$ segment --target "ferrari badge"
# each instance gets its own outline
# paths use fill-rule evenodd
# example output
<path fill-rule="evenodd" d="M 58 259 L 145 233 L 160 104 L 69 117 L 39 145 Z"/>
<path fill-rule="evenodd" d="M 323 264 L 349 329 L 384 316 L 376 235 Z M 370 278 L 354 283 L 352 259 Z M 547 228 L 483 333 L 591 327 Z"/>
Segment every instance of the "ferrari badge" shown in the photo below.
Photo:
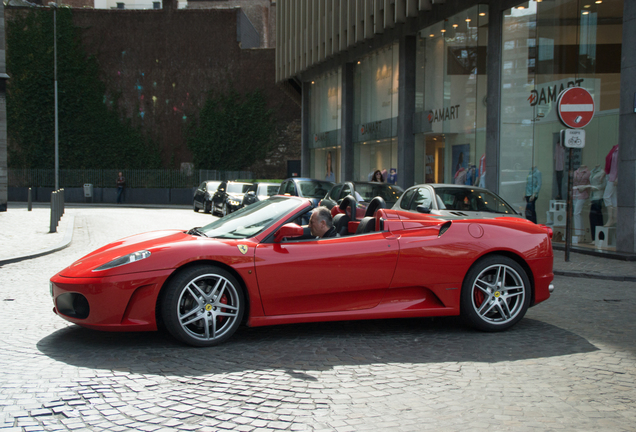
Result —
<path fill-rule="evenodd" d="M 248 246 L 246 245 L 238 245 L 238 247 L 239 251 L 243 254 L 246 254 L 248 250 Z"/>

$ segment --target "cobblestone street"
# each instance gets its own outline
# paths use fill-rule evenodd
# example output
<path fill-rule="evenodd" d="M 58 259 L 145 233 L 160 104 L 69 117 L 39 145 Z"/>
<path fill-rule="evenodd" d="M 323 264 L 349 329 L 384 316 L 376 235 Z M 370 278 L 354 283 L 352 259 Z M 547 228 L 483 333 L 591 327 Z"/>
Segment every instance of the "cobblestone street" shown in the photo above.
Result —
<path fill-rule="evenodd" d="M 67 322 L 53 314 L 48 281 L 55 273 L 96 248 L 126 235 L 161 228 L 188 228 L 212 222 L 212 216 L 185 209 L 152 209 L 79 207 L 66 209 L 76 220 L 71 246 L 53 254 L 0 266 L 0 431 L 172 431 L 395 431 L 636 431 L 636 283 L 556 276 L 553 297 L 534 308 L 512 330 L 501 333 L 482 333 L 465 328 L 458 318 L 385 320 L 309 324 L 241 329 L 226 343 L 215 348 L 186 348 L 164 333 L 104 333 L 84 329 Z"/>

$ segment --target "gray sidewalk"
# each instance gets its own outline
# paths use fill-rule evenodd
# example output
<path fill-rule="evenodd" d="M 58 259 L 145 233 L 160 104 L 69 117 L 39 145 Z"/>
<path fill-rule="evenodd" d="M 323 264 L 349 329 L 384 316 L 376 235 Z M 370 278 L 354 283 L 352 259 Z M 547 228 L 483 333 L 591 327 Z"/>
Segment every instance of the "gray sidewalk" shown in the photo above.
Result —
<path fill-rule="evenodd" d="M 9 203 L 9 211 L 0 213 L 0 265 L 32 258 L 61 250 L 71 243 L 74 225 L 74 208 L 99 207 L 99 205 L 69 205 L 59 224 L 57 233 L 49 233 L 50 211 L 48 204 L 34 204 L 32 211 L 28 212 L 25 203 Z M 632 260 L 620 259 L 590 255 L 573 251 L 570 254 L 570 260 L 566 263 L 564 250 L 554 249 L 554 274 L 564 276 L 636 282 L 636 262 Z M 149 208 L 154 206 L 124 206 L 128 208 L 135 207 Z M 166 206 L 157 206 L 157 208 L 166 208 Z"/>

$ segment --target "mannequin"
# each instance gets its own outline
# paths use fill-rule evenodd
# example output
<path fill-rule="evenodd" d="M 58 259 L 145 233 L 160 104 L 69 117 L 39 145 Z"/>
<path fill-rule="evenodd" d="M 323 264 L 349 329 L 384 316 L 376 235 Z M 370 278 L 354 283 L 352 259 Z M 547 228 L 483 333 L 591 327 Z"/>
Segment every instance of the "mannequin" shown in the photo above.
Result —
<path fill-rule="evenodd" d="M 542 184 L 541 177 L 541 173 L 536 166 L 533 166 L 529 173 L 527 177 L 526 185 L 525 198 L 527 204 L 526 207 L 526 218 L 532 222 L 537 223 L 535 207 L 536 201 Z"/>
<path fill-rule="evenodd" d="M 584 237 L 584 232 L 581 213 L 585 202 L 589 197 L 589 188 L 591 172 L 587 166 L 582 165 L 573 173 L 573 193 L 574 207 L 573 214 L 574 224 L 573 243 L 578 243 Z"/>
<path fill-rule="evenodd" d="M 592 241 L 596 241 L 596 226 L 603 226 L 603 216 L 602 212 L 603 194 L 607 182 L 605 170 L 598 164 L 591 172 L 590 179 L 590 183 L 591 193 L 590 191 L 591 204 L 589 216 Z"/>
<path fill-rule="evenodd" d="M 332 155 L 330 150 L 327 154 L 326 159 L 326 171 L 325 180 L 335 182 L 335 173 L 333 172 L 332 165 Z"/>
<path fill-rule="evenodd" d="M 615 145 L 610 151 L 606 157 L 605 171 L 607 175 L 607 182 L 603 196 L 604 203 L 608 211 L 608 220 L 604 226 L 614 226 L 616 222 L 617 204 L 617 196 L 616 189 L 618 165 L 618 152 L 619 146 Z"/>
<path fill-rule="evenodd" d="M 478 171 L 477 172 L 475 185 L 484 188 L 486 187 L 485 181 L 486 173 L 486 158 L 485 154 L 483 155 L 482 155 L 479 161 Z"/>
<path fill-rule="evenodd" d="M 476 166 L 474 165 L 469 165 L 466 175 L 465 184 L 468 185 L 474 185 L 475 181 L 476 173 Z"/>
<path fill-rule="evenodd" d="M 459 167 L 455 174 L 454 179 L 454 184 L 462 185 L 465 184 L 467 174 L 467 170 L 463 167 Z"/>

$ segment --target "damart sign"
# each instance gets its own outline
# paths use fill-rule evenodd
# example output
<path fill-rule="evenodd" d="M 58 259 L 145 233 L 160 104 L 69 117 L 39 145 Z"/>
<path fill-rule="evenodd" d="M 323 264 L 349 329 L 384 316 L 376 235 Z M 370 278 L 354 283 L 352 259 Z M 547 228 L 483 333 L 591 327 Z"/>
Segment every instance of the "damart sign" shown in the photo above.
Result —
<path fill-rule="evenodd" d="M 576 87 L 582 87 L 587 89 L 592 95 L 595 101 L 596 108 L 600 106 L 600 79 L 575 79 L 571 78 L 562 80 L 543 83 L 535 89 L 531 90 L 529 95 L 526 100 L 529 106 L 534 109 L 534 116 L 533 120 L 537 122 L 558 122 L 559 120 L 557 109 L 558 96 L 566 89 Z"/>
<path fill-rule="evenodd" d="M 432 123 L 449 120 L 456 120 L 459 116 L 459 111 L 460 105 L 458 104 L 453 106 L 434 110 L 430 111 L 427 118 L 430 123 Z"/>
<path fill-rule="evenodd" d="M 397 117 L 377 121 L 367 122 L 367 123 L 356 125 L 354 136 L 354 142 L 364 142 L 372 140 L 377 140 L 389 138 L 397 136 Z"/>

